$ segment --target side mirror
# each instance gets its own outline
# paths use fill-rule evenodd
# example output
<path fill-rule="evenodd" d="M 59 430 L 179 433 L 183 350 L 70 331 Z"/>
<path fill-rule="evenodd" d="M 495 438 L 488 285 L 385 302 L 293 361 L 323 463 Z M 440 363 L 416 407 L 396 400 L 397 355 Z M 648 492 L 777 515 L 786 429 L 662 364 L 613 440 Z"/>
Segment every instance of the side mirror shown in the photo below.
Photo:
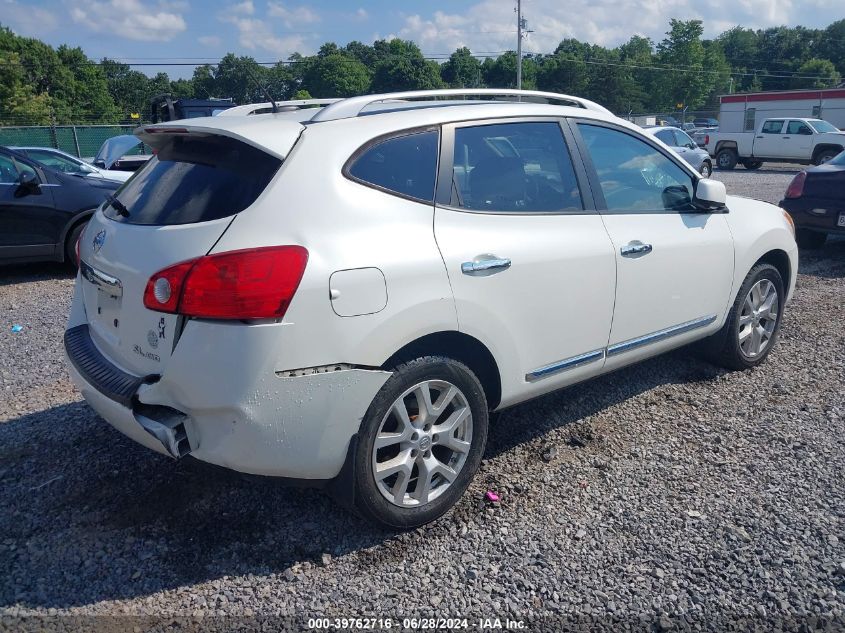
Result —
<path fill-rule="evenodd" d="M 704 178 L 697 181 L 694 199 L 694 205 L 698 208 L 705 211 L 720 211 L 726 209 L 726 190 L 725 186 L 722 182 L 710 179 Z"/>
<path fill-rule="evenodd" d="M 31 172 L 23 172 L 19 175 L 18 182 L 18 186 L 15 192 L 15 197 L 22 197 L 28 195 L 41 193 L 40 184 L 36 176 Z"/>

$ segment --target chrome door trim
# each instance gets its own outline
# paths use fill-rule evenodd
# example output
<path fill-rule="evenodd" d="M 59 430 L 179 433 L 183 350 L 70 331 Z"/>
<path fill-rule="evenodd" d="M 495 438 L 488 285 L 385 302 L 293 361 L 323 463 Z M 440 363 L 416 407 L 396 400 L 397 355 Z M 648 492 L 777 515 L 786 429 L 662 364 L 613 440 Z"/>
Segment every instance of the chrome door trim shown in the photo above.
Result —
<path fill-rule="evenodd" d="M 91 266 L 80 259 L 79 266 L 80 274 L 91 283 L 97 286 L 110 295 L 116 297 L 121 297 L 123 290 L 121 281 L 117 278 L 107 274 Z"/>
<path fill-rule="evenodd" d="M 678 335 L 710 325 L 717 319 L 717 314 L 692 320 L 673 326 L 639 337 L 608 346 L 606 354 L 610 357 Z"/>
<path fill-rule="evenodd" d="M 543 378 L 593 362 L 603 359 L 606 352 L 602 349 L 589 352 L 562 360 L 534 370 L 525 376 L 526 381 L 531 382 Z"/>

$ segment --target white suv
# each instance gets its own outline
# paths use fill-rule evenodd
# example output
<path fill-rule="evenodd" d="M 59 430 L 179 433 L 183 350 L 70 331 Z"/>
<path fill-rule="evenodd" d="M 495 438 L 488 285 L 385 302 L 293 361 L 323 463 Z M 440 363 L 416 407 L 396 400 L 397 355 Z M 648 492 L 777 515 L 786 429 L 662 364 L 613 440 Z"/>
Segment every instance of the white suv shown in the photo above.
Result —
<path fill-rule="evenodd" d="M 738 369 L 756 366 L 770 353 L 796 280 L 797 250 L 789 216 L 768 203 L 726 196 L 723 184 L 704 179 L 661 143 L 591 101 L 535 92 L 463 90 L 365 96 L 325 104 L 286 106 L 273 113 L 184 120 L 138 129 L 139 138 L 156 149 L 156 156 L 93 216 L 79 244 L 81 263 L 65 341 L 72 377 L 91 406 L 116 429 L 153 450 L 179 458 L 186 455 L 244 472 L 300 479 L 326 486 L 368 518 L 396 527 L 416 526 L 436 518 L 458 501 L 480 464 L 488 431 L 487 414 L 700 339 L 717 362 Z"/>

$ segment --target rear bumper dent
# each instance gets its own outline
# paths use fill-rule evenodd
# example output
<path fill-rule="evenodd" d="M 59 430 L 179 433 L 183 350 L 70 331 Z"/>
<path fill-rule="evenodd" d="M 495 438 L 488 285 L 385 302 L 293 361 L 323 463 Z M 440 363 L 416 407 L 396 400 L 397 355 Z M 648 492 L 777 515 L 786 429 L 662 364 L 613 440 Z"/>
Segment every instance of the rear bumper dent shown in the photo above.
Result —
<path fill-rule="evenodd" d="M 227 380 L 234 370 L 231 362 L 201 364 L 203 381 L 198 385 L 181 373 L 177 379 L 167 369 L 157 382 L 138 382 L 134 394 L 113 394 L 101 388 L 94 373 L 84 371 L 72 359 L 68 366 L 72 379 L 94 410 L 121 433 L 156 452 L 179 458 L 189 453 L 197 459 L 245 473 L 302 479 L 329 480 L 339 473 L 345 461 L 349 444 L 376 393 L 390 376 L 390 372 L 362 369 L 343 369 L 324 373 L 287 377 L 270 372 L 265 376 L 256 374 L 246 390 L 243 381 Z M 204 397 L 197 390 L 210 382 L 219 386 L 215 392 Z"/>

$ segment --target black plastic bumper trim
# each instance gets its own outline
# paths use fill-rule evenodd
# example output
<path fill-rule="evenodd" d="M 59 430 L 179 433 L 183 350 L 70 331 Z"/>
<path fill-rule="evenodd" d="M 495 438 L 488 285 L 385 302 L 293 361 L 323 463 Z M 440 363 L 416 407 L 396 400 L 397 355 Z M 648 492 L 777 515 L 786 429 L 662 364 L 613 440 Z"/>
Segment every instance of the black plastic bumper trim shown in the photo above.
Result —
<path fill-rule="evenodd" d="M 140 385 L 147 381 L 144 377 L 138 377 L 127 373 L 117 367 L 107 360 L 94 344 L 91 338 L 88 325 L 84 324 L 66 330 L 64 337 L 64 344 L 68 357 L 75 368 L 82 376 L 88 382 L 104 395 L 130 409 L 132 405 L 132 400 Z"/>

